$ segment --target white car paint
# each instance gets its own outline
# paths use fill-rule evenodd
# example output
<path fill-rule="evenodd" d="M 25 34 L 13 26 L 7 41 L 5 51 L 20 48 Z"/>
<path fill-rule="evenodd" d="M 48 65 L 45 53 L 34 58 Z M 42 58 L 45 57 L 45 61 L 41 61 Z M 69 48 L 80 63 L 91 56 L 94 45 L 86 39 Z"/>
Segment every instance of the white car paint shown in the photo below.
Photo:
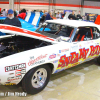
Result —
<path fill-rule="evenodd" d="M 55 39 L 49 38 L 50 37 L 45 37 L 40 34 L 36 32 L 32 32 L 27 30 L 24 30 L 21 28 L 16 27 L 8 25 L 4 25 L 0 24 L 0 31 L 5 33 L 9 33 L 13 35 L 20 35 L 24 36 L 38 39 L 50 42 L 54 45 L 52 45 L 43 47 L 39 47 L 39 48 L 29 50 L 18 53 L 5 57 L 1 58 L 0 61 L 0 83 L 4 85 L 6 83 L 10 81 L 8 81 L 8 77 L 13 77 L 16 79 L 9 82 L 13 83 L 17 84 L 21 81 L 25 74 L 22 74 L 22 78 L 17 79 L 15 75 L 16 74 L 16 70 L 8 71 L 6 73 L 5 69 L 6 69 L 5 67 L 9 66 L 16 65 L 24 63 L 26 64 L 26 73 L 33 68 L 43 64 L 50 63 L 54 66 L 53 69 L 52 74 L 60 71 L 71 67 L 81 63 L 85 61 L 85 60 L 92 59 L 96 56 L 100 56 L 98 55 L 96 55 L 90 58 L 88 58 L 91 51 L 90 46 L 91 45 L 96 46 L 96 44 L 99 44 L 100 47 L 100 37 L 99 39 L 87 41 L 73 42 L 70 43 L 70 42 L 63 41 L 59 42 Z M 65 55 L 67 57 L 68 57 L 72 54 L 69 53 L 75 52 L 80 54 L 79 49 L 82 48 L 89 49 L 89 51 L 86 56 L 86 59 L 79 59 L 79 61 L 77 63 L 71 64 L 69 62 L 68 66 L 61 67 L 58 67 L 58 66 L 63 63 L 58 62 L 60 61 L 58 60 L 62 58 L 61 57 Z M 49 20 L 45 22 L 58 23 L 62 25 L 67 25 L 75 27 L 89 26 L 94 27 L 94 26 L 100 29 L 99 26 L 93 23 L 85 22 L 81 21 L 67 20 Z M 50 58 L 51 55 L 54 55 L 55 53 L 56 57 L 52 58 L 52 57 Z M 26 34 L 28 33 L 34 33 L 32 34 Z M 11 28 L 6 28 L 9 27 Z M 19 70 L 21 69 L 16 69 Z M 70 57 L 69 59 L 71 59 Z M 14 29 L 16 30 L 13 30 Z M 35 34 L 37 35 L 34 35 Z"/>

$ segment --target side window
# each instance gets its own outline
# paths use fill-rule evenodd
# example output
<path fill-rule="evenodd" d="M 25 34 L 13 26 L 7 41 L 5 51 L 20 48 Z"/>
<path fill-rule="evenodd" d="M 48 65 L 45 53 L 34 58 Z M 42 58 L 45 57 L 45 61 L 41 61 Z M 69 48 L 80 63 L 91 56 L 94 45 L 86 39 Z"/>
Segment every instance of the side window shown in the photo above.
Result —
<path fill-rule="evenodd" d="M 93 38 L 93 29 L 90 27 L 86 27 L 85 30 L 83 42 L 84 41 L 92 40 Z"/>
<path fill-rule="evenodd" d="M 75 28 L 72 27 L 61 25 L 59 29 L 60 30 L 55 33 L 55 34 L 59 36 L 70 37 L 71 37 L 71 36 L 73 32 L 73 29 Z"/>
<path fill-rule="evenodd" d="M 93 39 L 96 39 L 100 37 L 100 33 L 98 29 L 95 27 L 93 27 Z"/>
<path fill-rule="evenodd" d="M 92 27 L 79 27 L 77 30 L 77 31 L 74 37 L 73 42 L 82 41 L 86 41 L 96 39 L 99 37 L 99 33 L 97 29 L 98 28 Z"/>

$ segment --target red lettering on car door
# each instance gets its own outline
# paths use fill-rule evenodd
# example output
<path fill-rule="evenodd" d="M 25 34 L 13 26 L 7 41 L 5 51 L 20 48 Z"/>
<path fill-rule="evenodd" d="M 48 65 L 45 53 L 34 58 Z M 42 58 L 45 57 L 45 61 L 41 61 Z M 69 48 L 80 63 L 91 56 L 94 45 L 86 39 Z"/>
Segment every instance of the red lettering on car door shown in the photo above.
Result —
<path fill-rule="evenodd" d="M 62 55 L 59 61 L 61 64 L 58 65 L 58 67 L 64 67 L 65 65 L 65 63 L 66 55 L 63 56 Z"/>
<path fill-rule="evenodd" d="M 100 50 L 100 46 L 98 44 L 97 46 L 93 47 L 95 46 L 90 46 L 90 51 L 91 49 L 89 56 L 99 55 Z"/>
<path fill-rule="evenodd" d="M 82 59 L 86 59 L 87 54 L 89 51 L 89 49 L 82 48 L 84 49 L 79 49 L 80 53 L 79 59 L 84 58 Z"/>

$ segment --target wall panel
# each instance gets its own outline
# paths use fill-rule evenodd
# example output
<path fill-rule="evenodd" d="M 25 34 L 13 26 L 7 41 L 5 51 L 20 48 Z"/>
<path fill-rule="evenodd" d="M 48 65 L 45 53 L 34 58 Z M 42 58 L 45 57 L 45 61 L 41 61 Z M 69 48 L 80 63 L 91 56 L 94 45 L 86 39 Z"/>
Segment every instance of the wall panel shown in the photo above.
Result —
<path fill-rule="evenodd" d="M 48 0 L 20 0 L 20 2 L 36 2 L 47 3 L 50 1 Z"/>
<path fill-rule="evenodd" d="M 19 4 L 19 0 L 13 0 L 15 1 L 14 8 L 14 9 L 25 8 L 29 10 L 33 10 L 37 9 L 40 10 L 38 9 L 43 10 L 48 10 L 50 7 L 51 11 L 52 9 L 57 10 L 76 10 L 78 12 L 80 9 L 81 11 L 81 0 L 50 0 L 51 3 L 49 7 L 49 0 L 20 0 L 20 7 Z M 83 9 L 83 14 L 84 16 L 85 12 L 97 13 L 100 14 L 100 2 L 94 1 L 96 2 L 92 1 L 85 1 L 84 4 L 85 5 Z M 0 0 L 0 6 L 3 10 L 3 8 L 8 9 L 9 9 L 9 0 Z M 54 3 L 53 5 L 53 1 L 57 1 Z"/>
<path fill-rule="evenodd" d="M 84 1 L 84 5 L 87 6 L 95 6 L 100 7 L 100 2 L 94 1 L 96 2 L 92 1 Z"/>
<path fill-rule="evenodd" d="M 77 5 L 81 4 L 81 0 L 56 0 L 56 3 L 65 4 L 76 4 Z"/>
<path fill-rule="evenodd" d="M 0 2 L 9 2 L 9 0 L 0 0 Z"/>

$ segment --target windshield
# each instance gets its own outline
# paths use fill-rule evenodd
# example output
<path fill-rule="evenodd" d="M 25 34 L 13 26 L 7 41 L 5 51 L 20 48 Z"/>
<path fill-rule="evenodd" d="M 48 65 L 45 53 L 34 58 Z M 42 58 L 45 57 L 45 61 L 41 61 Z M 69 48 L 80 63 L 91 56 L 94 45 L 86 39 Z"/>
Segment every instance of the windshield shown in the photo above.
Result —
<path fill-rule="evenodd" d="M 74 29 L 75 28 L 70 26 L 53 23 L 49 23 L 45 22 L 46 23 L 42 23 L 44 24 L 40 26 L 36 31 L 36 32 L 40 32 L 39 33 L 47 35 L 48 34 L 53 34 L 51 35 L 55 37 L 56 36 L 60 37 L 58 36 L 62 36 L 66 38 L 68 37 L 69 40 L 73 32 Z"/>

